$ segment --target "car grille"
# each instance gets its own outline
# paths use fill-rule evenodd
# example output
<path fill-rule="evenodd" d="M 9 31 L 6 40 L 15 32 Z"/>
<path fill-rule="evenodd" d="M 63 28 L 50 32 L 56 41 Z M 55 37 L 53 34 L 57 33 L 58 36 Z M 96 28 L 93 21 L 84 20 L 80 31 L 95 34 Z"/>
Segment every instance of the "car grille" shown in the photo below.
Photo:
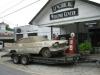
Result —
<path fill-rule="evenodd" d="M 61 43 L 63 44 L 59 44 L 60 49 L 62 47 L 64 47 L 68 45 L 65 43 Z"/>

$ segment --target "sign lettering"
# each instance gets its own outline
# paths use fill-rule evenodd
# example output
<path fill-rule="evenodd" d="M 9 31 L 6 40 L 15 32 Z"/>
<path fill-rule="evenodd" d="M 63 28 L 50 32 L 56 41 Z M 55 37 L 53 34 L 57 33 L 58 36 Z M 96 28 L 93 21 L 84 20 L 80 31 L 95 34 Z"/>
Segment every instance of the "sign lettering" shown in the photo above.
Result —
<path fill-rule="evenodd" d="M 68 8 L 74 8 L 75 4 L 75 1 L 67 1 L 65 2 L 64 2 L 57 4 L 52 7 L 52 11 L 55 12 L 61 9 Z"/>
<path fill-rule="evenodd" d="M 64 18 L 75 16 L 78 16 L 78 8 L 70 10 L 60 12 L 58 13 L 50 14 L 50 20 L 52 20 Z"/>

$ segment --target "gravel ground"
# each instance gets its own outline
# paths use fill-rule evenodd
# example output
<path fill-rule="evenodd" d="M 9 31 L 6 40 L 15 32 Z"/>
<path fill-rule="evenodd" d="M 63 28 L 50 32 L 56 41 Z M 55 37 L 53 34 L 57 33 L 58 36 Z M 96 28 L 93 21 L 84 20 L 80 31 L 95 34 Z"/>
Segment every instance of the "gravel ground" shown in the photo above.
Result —
<path fill-rule="evenodd" d="M 100 75 L 100 64 L 99 66 L 94 63 L 81 63 L 74 65 L 51 65 L 41 64 L 33 63 L 29 65 L 25 66 L 23 65 L 19 65 L 21 64 L 17 65 L 13 64 L 10 60 L 10 58 L 0 58 L 0 61 L 6 64 L 6 65 L 13 66 L 17 68 L 19 68 L 25 71 L 29 71 L 28 72 L 38 75 L 36 74 L 41 75 Z M 0 56 L 6 53 L 7 52 L 0 52 Z"/>

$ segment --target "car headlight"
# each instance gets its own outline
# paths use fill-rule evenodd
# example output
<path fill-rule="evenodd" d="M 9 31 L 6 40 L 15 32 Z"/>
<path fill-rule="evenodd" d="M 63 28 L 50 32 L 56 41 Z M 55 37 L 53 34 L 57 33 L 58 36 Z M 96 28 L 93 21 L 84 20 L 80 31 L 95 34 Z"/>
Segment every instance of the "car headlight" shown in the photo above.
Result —
<path fill-rule="evenodd" d="M 59 47 L 59 42 L 57 42 L 53 44 L 52 47 L 56 48 Z"/>

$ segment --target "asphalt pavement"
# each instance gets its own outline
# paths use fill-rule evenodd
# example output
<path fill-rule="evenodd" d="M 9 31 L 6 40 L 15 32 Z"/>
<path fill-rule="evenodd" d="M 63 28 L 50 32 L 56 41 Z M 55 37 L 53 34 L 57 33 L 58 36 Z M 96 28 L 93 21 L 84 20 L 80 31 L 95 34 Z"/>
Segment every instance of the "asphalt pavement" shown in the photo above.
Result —
<path fill-rule="evenodd" d="M 0 75 L 32 75 L 30 74 L 25 72 L 12 68 L 6 66 L 2 64 L 0 64 Z"/>

